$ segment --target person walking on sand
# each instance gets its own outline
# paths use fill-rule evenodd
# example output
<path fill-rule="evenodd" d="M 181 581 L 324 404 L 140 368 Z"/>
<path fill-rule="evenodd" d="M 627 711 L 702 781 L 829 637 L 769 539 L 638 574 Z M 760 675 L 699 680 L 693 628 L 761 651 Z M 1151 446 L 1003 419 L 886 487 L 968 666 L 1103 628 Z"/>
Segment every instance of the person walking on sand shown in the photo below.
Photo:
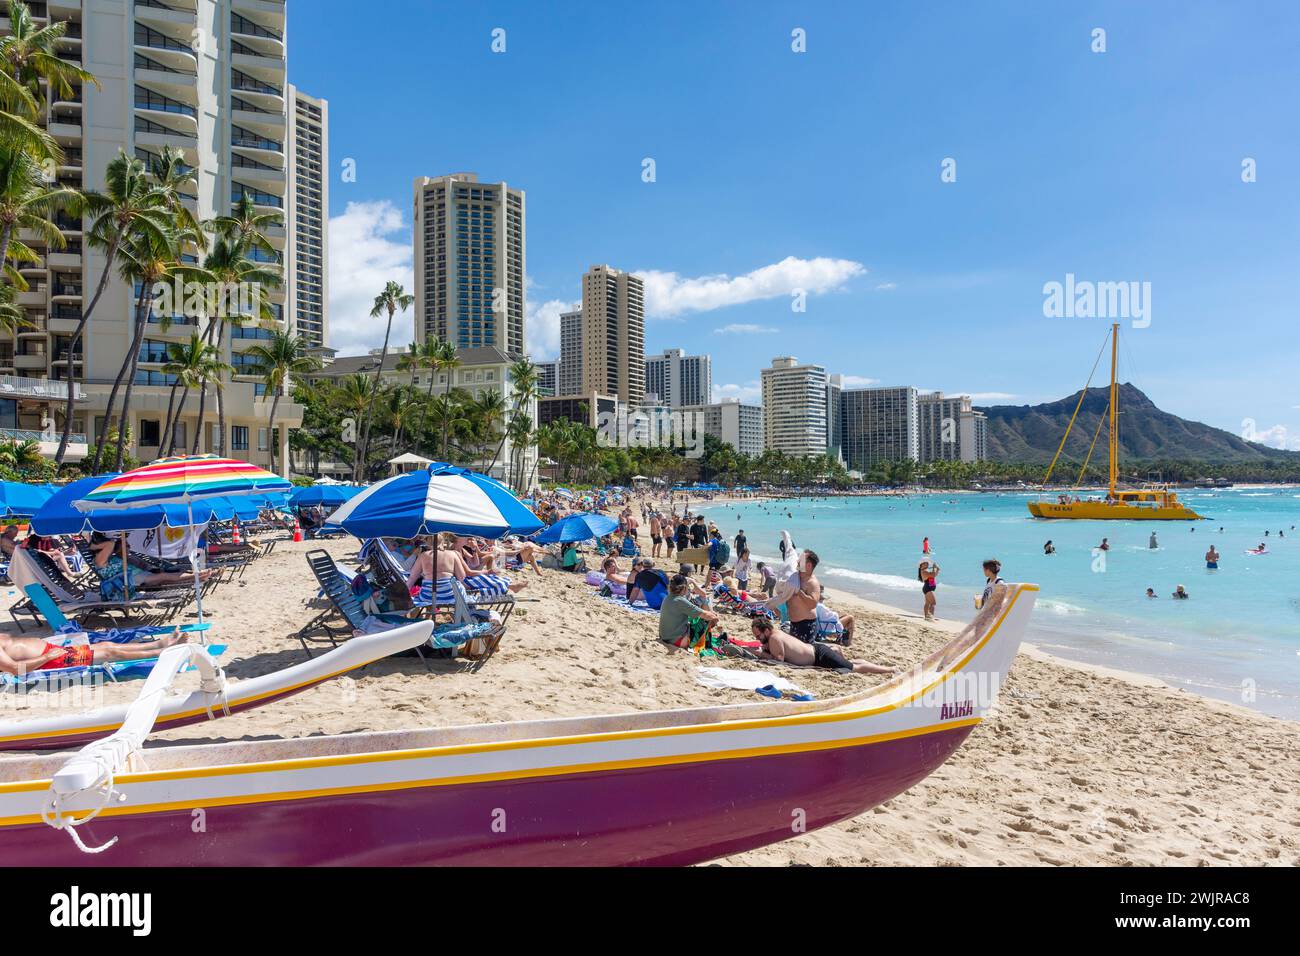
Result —
<path fill-rule="evenodd" d="M 929 622 L 935 619 L 937 579 L 940 569 L 936 563 L 924 559 L 918 566 L 918 579 L 922 582 L 924 619 Z"/>
<path fill-rule="evenodd" d="M 1206 568 L 1210 570 L 1218 570 L 1219 553 L 1212 544 L 1205 555 Z"/>
<path fill-rule="evenodd" d="M 661 556 L 662 540 L 662 529 L 659 517 L 657 513 L 651 512 L 648 519 L 652 546 L 651 556 L 657 558 Z"/>

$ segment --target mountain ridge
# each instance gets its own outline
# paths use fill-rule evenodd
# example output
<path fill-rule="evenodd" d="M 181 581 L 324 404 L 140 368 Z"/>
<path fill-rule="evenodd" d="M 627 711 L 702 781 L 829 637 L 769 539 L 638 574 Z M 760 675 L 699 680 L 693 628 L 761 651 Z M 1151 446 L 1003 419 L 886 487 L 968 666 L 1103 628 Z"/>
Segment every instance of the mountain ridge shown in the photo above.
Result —
<path fill-rule="evenodd" d="M 1225 430 L 1183 418 L 1160 409 L 1139 389 L 1130 383 L 1119 384 L 1119 440 L 1121 461 L 1194 460 L 1219 463 L 1283 461 L 1300 462 L 1300 454 L 1248 441 Z M 1060 400 L 1034 405 L 1000 405 L 977 407 L 988 417 L 988 459 L 996 461 L 1047 464 L 1053 457 L 1082 393 L 1078 391 Z M 1109 398 L 1109 387 L 1088 388 L 1061 458 L 1081 463 L 1096 433 L 1097 445 L 1093 452 L 1092 464 L 1106 466 L 1106 427 L 1097 432 L 1099 422 L 1106 416 Z"/>

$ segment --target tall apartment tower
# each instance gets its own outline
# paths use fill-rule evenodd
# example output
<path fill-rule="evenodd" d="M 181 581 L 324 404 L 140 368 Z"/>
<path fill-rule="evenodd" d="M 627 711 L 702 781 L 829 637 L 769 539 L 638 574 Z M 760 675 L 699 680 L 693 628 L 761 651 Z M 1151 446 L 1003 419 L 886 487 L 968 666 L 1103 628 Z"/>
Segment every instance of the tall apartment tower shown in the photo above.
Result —
<path fill-rule="evenodd" d="M 582 291 L 583 393 L 596 392 L 617 397 L 624 404 L 641 403 L 645 394 L 644 318 L 644 288 L 641 278 L 605 265 L 594 265 L 583 277 Z"/>
<path fill-rule="evenodd" d="M 561 313 L 560 321 L 561 353 L 556 396 L 570 396 L 582 393 L 583 377 L 583 347 L 582 310 Z"/>
<path fill-rule="evenodd" d="M 68 186 L 103 191 L 107 166 L 122 150 L 152 166 L 166 146 L 177 147 L 197 174 L 197 183 L 183 201 L 200 221 L 227 215 L 241 196 L 251 196 L 259 213 L 292 213 L 286 158 L 287 116 L 285 4 L 260 0 L 51 0 L 31 5 L 36 17 L 70 24 L 58 48 L 64 58 L 79 63 L 99 80 L 100 89 L 88 84 L 50 102 L 44 124 L 65 153 L 57 178 Z M 75 352 L 70 337 L 106 266 L 104 255 L 85 245 L 84 221 L 61 213 L 54 223 L 67 242 L 61 248 L 24 235 L 40 259 L 22 270 L 32 288 L 18 297 L 32 325 L 0 345 L 0 372 L 35 380 L 66 381 L 70 374 L 83 383 L 85 399 L 75 408 L 73 433 L 85 436 L 101 421 L 111 386 L 131 349 L 136 290 L 114 273 Z M 210 404 L 200 452 L 223 447 L 226 453 L 265 465 L 272 436 L 267 427 L 270 400 L 242 353 L 264 329 L 249 329 L 222 344 L 223 357 L 237 372 L 222 394 L 228 434 L 220 437 Z M 145 460 L 157 457 L 172 379 L 161 371 L 169 342 L 184 342 L 208 320 L 178 314 L 164 332 L 155 306 L 140 348 L 131 406 L 131 454 Z M 276 253 L 263 255 L 267 262 L 283 262 L 290 285 L 295 271 L 284 225 L 266 230 Z M 276 425 L 281 451 L 287 451 L 288 429 L 301 423 L 302 407 L 281 400 Z M 18 412 L 22 425 L 31 427 L 24 414 L 50 415 L 62 426 L 60 405 Z M 186 449 L 193 445 L 196 407 L 182 418 Z M 276 316 L 283 322 L 284 289 L 272 293 Z"/>
<path fill-rule="evenodd" d="M 920 427 L 917 389 L 909 386 L 846 389 L 841 392 L 842 442 L 842 455 L 849 468 L 865 471 L 880 462 L 903 460 L 920 461 Z"/>
<path fill-rule="evenodd" d="M 827 413 L 827 375 L 824 367 L 819 365 L 801 365 L 795 357 L 774 358 L 771 367 L 761 370 L 761 384 L 765 449 L 779 451 L 792 456 L 803 457 L 826 454 L 828 446 Z"/>
<path fill-rule="evenodd" d="M 414 180 L 415 341 L 422 341 L 431 336 L 455 343 L 458 348 L 495 347 L 516 359 L 525 355 L 525 192 L 503 183 L 480 183 L 475 173 L 455 173 L 439 177 Z"/>
<path fill-rule="evenodd" d="M 309 95 L 290 84 L 288 90 L 287 131 L 288 193 L 290 208 L 286 223 L 292 273 L 285 276 L 288 312 L 295 334 L 304 340 L 309 348 L 318 349 L 329 345 L 328 299 L 329 152 L 328 147 L 328 102 Z"/>
<path fill-rule="evenodd" d="M 939 460 L 952 460 L 968 462 L 983 460 L 986 456 L 987 421 L 984 413 L 974 409 L 969 396 L 946 396 L 941 392 L 919 394 L 918 401 L 920 453 L 919 460 L 923 463 Z"/>
<path fill-rule="evenodd" d="M 554 397 L 558 394 L 559 361 L 535 362 L 537 377 L 537 392 L 539 396 Z"/>
<path fill-rule="evenodd" d="M 843 422 L 841 397 L 844 386 L 843 376 L 837 374 L 827 376 L 826 402 L 827 414 L 827 454 L 834 458 L 842 460 Z"/>
<path fill-rule="evenodd" d="M 660 355 L 647 357 L 645 364 L 645 393 L 656 395 L 662 403 L 670 407 L 699 406 L 710 404 L 712 383 L 711 355 L 687 356 L 683 349 L 667 349 Z"/>

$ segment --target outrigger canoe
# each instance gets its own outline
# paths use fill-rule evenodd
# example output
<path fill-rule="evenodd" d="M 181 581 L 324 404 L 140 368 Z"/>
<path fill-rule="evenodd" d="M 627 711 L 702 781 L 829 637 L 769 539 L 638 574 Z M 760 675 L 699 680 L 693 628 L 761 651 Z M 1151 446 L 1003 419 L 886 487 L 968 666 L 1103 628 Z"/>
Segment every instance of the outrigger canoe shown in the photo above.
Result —
<path fill-rule="evenodd" d="M 120 730 L 73 755 L 0 757 L 0 863 L 16 866 L 373 865 L 552 865 L 693 864 L 761 847 L 859 815 L 908 789 L 936 770 L 988 714 L 1025 633 L 1037 590 L 1032 584 L 999 587 L 967 628 L 941 649 L 892 679 L 858 694 L 816 702 L 775 702 L 593 717 L 271 740 L 142 747 L 150 714 L 130 713 Z"/>

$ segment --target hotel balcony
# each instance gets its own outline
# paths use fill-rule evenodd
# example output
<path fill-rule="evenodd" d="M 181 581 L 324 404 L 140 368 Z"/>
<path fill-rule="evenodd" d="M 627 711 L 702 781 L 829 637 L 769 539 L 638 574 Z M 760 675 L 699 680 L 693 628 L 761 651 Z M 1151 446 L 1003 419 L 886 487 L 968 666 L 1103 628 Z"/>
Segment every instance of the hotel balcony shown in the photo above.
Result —
<path fill-rule="evenodd" d="M 43 370 L 47 368 L 48 356 L 43 350 L 33 350 L 26 352 L 18 352 L 14 354 L 13 367 L 18 370 Z"/>
<path fill-rule="evenodd" d="M 52 118 L 47 125 L 47 130 L 52 137 L 60 143 L 80 144 L 82 140 L 82 129 L 80 117 L 70 117 L 62 113 L 58 118 Z"/>
<path fill-rule="evenodd" d="M 70 317 L 66 312 L 61 315 L 52 313 L 46 320 L 46 327 L 50 333 L 68 335 L 74 334 L 80 321 L 80 317 Z"/>
<path fill-rule="evenodd" d="M 70 248 L 73 244 L 69 242 L 69 247 L 59 250 L 51 250 L 47 256 L 49 268 L 80 268 L 83 262 L 81 250 L 78 245 L 75 249 Z"/>
<path fill-rule="evenodd" d="M 47 284 L 43 282 L 30 284 L 29 290 L 16 292 L 16 302 L 19 306 L 30 307 L 44 307 L 47 302 Z"/>
<path fill-rule="evenodd" d="M 133 4 L 135 18 L 156 29 L 160 27 L 175 26 L 189 27 L 195 23 L 195 12 L 192 4 L 183 0 L 168 0 L 167 4 L 146 2 L 146 0 L 136 0 Z"/>
<path fill-rule="evenodd" d="M 137 144 L 146 148 L 151 147 L 153 152 L 159 152 L 164 147 L 170 146 L 180 148 L 185 154 L 186 161 L 192 163 L 197 161 L 197 149 L 198 143 L 197 134 L 187 134 L 169 129 L 164 130 L 152 129 L 145 130 L 137 128 L 135 132 L 135 140 Z"/>

